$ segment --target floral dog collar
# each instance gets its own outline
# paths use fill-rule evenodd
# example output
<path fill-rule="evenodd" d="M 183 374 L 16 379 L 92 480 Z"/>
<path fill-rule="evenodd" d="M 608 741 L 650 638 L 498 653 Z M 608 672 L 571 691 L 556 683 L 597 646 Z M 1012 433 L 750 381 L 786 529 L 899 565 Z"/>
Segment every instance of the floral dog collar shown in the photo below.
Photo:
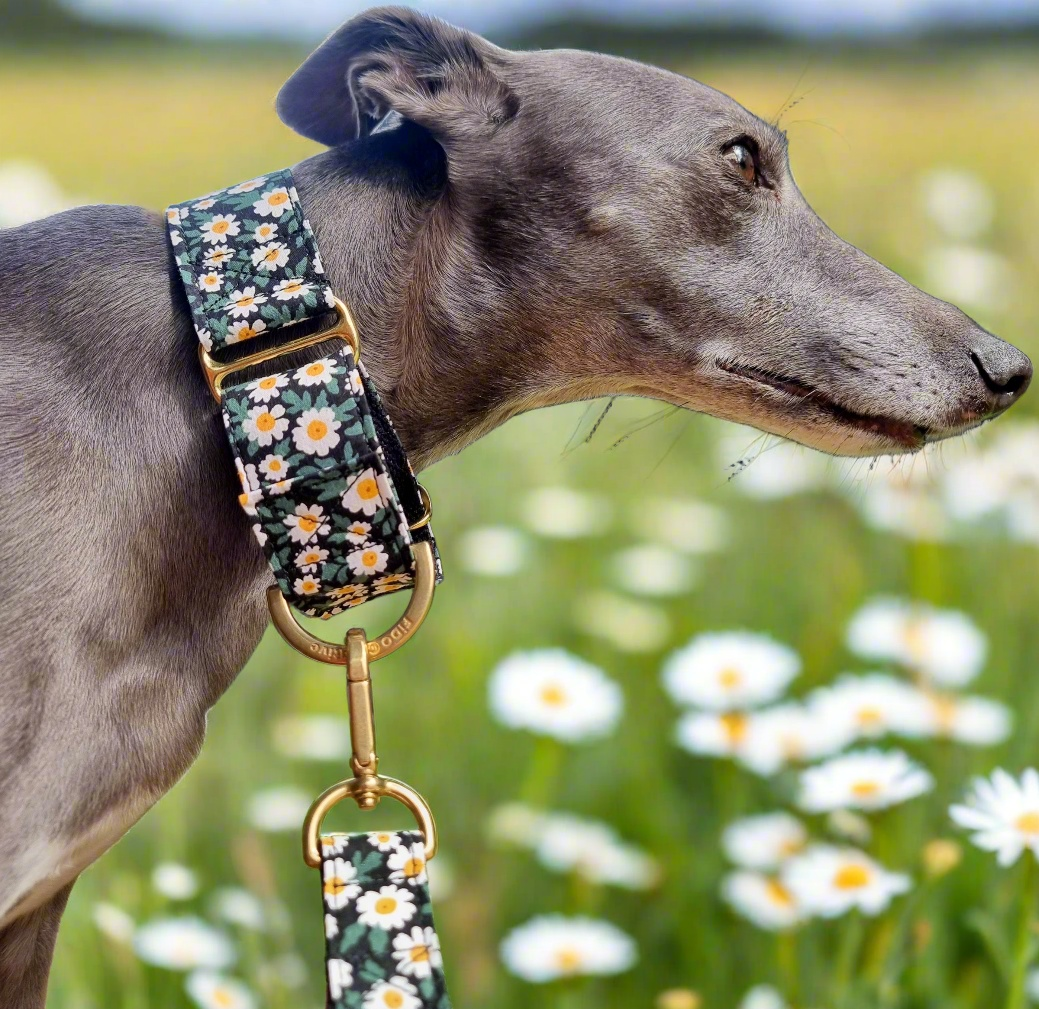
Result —
<path fill-rule="evenodd" d="M 347 308 L 334 297 L 325 277 L 316 242 L 294 186 L 291 171 L 285 169 L 167 209 L 168 232 L 211 387 L 220 404 L 242 490 L 239 498 L 285 598 L 305 615 L 328 617 L 381 595 L 412 586 L 415 573 L 414 543 L 427 540 L 435 550 L 425 499 L 375 389 L 358 358 L 358 340 Z M 296 368 L 255 373 L 262 363 L 339 336 L 344 345 Z M 299 339 L 297 326 L 336 311 L 339 326 Z M 227 353 L 252 340 L 268 350 L 237 357 Z M 246 368 L 253 374 L 249 380 L 229 377 Z M 436 579 L 443 577 L 437 557 Z"/>

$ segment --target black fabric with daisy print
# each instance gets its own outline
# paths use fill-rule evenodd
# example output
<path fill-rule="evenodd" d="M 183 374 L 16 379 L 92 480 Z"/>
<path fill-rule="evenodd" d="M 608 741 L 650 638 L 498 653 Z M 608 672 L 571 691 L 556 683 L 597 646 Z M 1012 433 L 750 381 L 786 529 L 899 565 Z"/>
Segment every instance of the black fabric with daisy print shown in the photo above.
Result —
<path fill-rule="evenodd" d="M 240 500 L 285 597 L 305 615 L 326 617 L 413 584 L 413 540 L 433 541 L 428 525 L 414 533 L 408 527 L 423 516 L 421 498 L 404 452 L 368 376 L 347 346 L 299 368 L 223 386 L 223 416 L 243 490 Z M 287 169 L 172 208 L 167 211 L 169 235 L 198 337 L 206 350 L 216 352 L 328 313 L 333 303 L 313 234 Z M 443 577 L 437 556 L 437 580 Z"/>
<path fill-rule="evenodd" d="M 394 833 L 336 834 L 322 836 L 322 889 L 325 918 L 327 981 L 327 1009 L 452 1009 L 446 987 L 439 941 L 434 928 L 422 834 L 415 832 Z"/>

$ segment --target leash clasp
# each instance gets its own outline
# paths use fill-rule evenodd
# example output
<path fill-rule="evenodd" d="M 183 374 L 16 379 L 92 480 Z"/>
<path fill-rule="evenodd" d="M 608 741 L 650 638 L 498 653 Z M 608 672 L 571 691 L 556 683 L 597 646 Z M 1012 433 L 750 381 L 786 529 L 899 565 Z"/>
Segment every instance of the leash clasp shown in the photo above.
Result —
<path fill-rule="evenodd" d="M 221 401 L 223 381 L 228 375 L 299 351 L 335 338 L 343 339 L 352 349 L 355 362 L 360 360 L 360 338 L 355 322 L 349 309 L 339 298 L 333 298 L 333 307 L 338 319 L 332 325 L 316 333 L 283 343 L 229 362 L 221 362 L 211 356 L 200 343 L 199 357 L 208 386 L 217 403 Z"/>

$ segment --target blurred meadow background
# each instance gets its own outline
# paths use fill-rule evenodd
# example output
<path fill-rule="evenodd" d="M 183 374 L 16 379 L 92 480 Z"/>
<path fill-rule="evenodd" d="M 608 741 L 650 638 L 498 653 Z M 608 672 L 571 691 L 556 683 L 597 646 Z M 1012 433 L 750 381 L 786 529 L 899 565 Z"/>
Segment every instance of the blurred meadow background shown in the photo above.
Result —
<path fill-rule="evenodd" d="M 430 869 L 454 1004 L 467 1007 L 739 1009 L 1018 1009 L 1039 996 L 1035 855 L 1039 840 L 1039 782 L 1021 774 L 1039 760 L 1039 428 L 1036 393 L 992 428 L 910 459 L 837 462 L 740 429 L 643 401 L 584 404 L 524 416 L 425 474 L 447 576 L 425 628 L 409 647 L 373 667 L 383 769 L 424 792 L 440 821 L 443 852 Z M 660 61 L 717 87 L 789 131 L 794 174 L 810 202 L 840 235 L 1034 355 L 1038 352 L 1039 62 L 1023 4 L 989 5 L 1006 24 L 905 23 L 891 4 L 892 25 L 855 22 L 809 34 L 812 4 L 775 4 L 778 21 L 728 23 L 719 4 L 705 26 L 688 5 L 662 5 L 678 20 L 580 17 L 549 23 L 472 13 L 502 43 L 587 44 Z M 303 659 L 270 632 L 212 716 L 205 751 L 185 779 L 76 885 L 59 939 L 49 1003 L 55 1009 L 294 1009 L 323 1002 L 320 880 L 300 859 L 298 827 L 311 798 L 349 772 L 342 674 Z M 175 21 L 199 5 L 149 2 L 128 22 L 117 2 L 79 5 L 108 19 L 82 21 L 74 8 L 0 2 L 0 228 L 90 201 L 164 206 L 294 162 L 315 150 L 277 123 L 271 99 L 309 47 L 297 23 L 243 40 L 226 33 L 152 34 L 146 16 Z M 332 827 L 411 826 L 400 808 L 366 815 L 340 807 Z M 210 3 L 214 20 L 272 13 L 270 3 Z M 300 22 L 335 24 L 356 7 L 310 4 Z M 375 632 L 396 617 L 399 600 L 366 606 L 364 624 Z M 1001 767 L 1011 774 L 976 792 L 971 780 Z"/>

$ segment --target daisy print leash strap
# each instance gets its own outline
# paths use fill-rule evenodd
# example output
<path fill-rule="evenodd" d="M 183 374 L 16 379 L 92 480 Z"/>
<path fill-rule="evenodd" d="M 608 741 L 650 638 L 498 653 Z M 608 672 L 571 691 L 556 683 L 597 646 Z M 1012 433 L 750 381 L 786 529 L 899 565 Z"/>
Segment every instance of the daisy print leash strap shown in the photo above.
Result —
<path fill-rule="evenodd" d="M 240 500 L 278 583 L 267 592 L 274 625 L 291 646 L 317 660 L 345 667 L 352 748 L 351 777 L 327 789 L 312 805 L 302 829 L 306 864 L 321 870 L 327 959 L 328 1009 L 450 1009 L 428 891 L 426 867 L 437 851 L 437 828 L 425 799 L 402 782 L 379 774 L 370 663 L 403 646 L 426 617 L 441 570 L 429 524 L 429 498 L 415 480 L 402 446 L 359 359 L 360 341 L 349 310 L 331 291 L 289 170 L 285 170 L 167 209 L 169 238 L 196 331 L 205 378 L 220 407 L 242 489 Z M 329 617 L 378 596 L 406 588 L 413 590 L 406 611 L 390 631 L 369 641 L 362 628 L 350 629 L 342 646 L 324 641 L 303 628 L 292 614 L 292 606 L 309 616 Z M 385 796 L 401 802 L 415 815 L 418 833 L 325 835 L 320 828 L 329 809 L 348 797 L 364 810 L 374 809 Z M 281 357 L 319 347 L 289 368 Z M 314 331 L 313 322 L 335 313 L 332 326 Z"/>
<path fill-rule="evenodd" d="M 347 307 L 335 298 L 326 279 L 314 236 L 288 169 L 167 209 L 169 237 L 201 348 L 206 377 L 220 404 L 242 490 L 239 498 L 285 598 L 305 615 L 328 617 L 380 595 L 411 587 L 416 573 L 415 542 L 433 543 L 423 496 L 375 390 L 358 358 L 359 340 Z M 307 346 L 328 345 L 337 336 L 339 347 L 287 371 L 267 363 Z M 335 313 L 338 322 L 330 329 L 299 338 L 299 325 Z M 266 345 L 267 351 L 241 356 L 234 353 L 249 343 Z"/>

